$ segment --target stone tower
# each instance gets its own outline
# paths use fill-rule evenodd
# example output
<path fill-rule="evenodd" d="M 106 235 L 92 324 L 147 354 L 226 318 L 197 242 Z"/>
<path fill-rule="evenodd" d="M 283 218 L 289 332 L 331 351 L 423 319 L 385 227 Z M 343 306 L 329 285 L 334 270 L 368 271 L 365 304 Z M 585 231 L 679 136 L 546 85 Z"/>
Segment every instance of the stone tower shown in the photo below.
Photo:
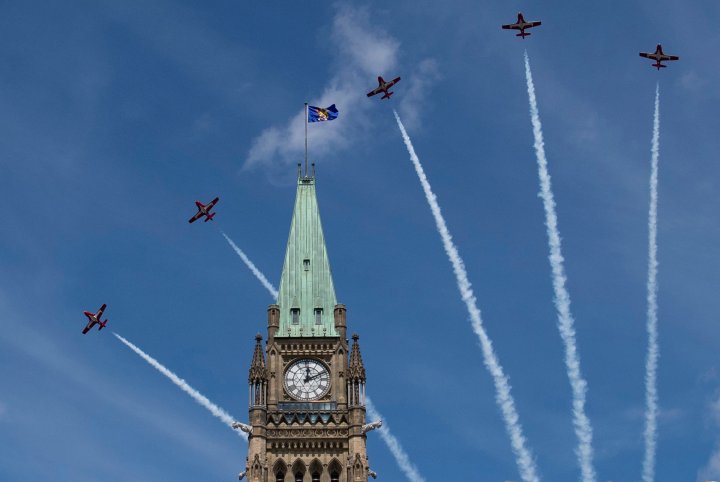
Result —
<path fill-rule="evenodd" d="M 365 433 L 376 426 L 365 422 L 365 373 L 357 335 L 353 335 L 352 347 L 347 342 L 346 306 L 337 303 L 316 197 L 314 177 L 299 177 L 296 199 L 281 279 L 277 303 L 268 306 L 267 317 L 268 328 L 267 342 L 263 351 L 262 338 L 258 333 L 248 379 L 250 387 L 249 426 L 243 427 L 249 434 L 246 476 L 250 482 L 367 482 L 369 475 L 375 476 L 368 464 Z"/>

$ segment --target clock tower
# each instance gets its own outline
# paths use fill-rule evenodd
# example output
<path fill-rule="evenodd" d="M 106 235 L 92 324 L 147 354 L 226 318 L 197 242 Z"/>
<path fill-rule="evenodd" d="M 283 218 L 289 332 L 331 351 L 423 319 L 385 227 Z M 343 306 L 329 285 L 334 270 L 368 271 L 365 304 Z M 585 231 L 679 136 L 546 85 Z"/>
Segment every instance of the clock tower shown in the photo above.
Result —
<path fill-rule="evenodd" d="M 346 306 L 337 303 L 317 202 L 314 177 L 299 177 L 296 198 L 277 302 L 269 306 L 267 312 L 267 340 L 263 348 L 262 336 L 258 333 L 249 374 L 250 395 L 249 424 L 243 427 L 249 434 L 247 463 L 245 475 L 250 482 L 367 482 L 370 475 L 376 476 L 369 468 L 366 447 L 366 432 L 380 424 L 365 424 L 365 372 L 356 333 L 350 346 L 347 337 Z"/>

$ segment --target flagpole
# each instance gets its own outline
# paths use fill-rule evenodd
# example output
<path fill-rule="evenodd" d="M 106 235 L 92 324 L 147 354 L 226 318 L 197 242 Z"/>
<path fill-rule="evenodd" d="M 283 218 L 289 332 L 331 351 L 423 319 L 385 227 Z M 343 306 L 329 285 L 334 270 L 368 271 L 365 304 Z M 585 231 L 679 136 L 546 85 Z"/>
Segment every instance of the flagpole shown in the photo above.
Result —
<path fill-rule="evenodd" d="M 307 102 L 304 104 L 305 108 L 305 162 L 305 176 L 307 176 L 308 168 L 307 169 L 308 151 L 308 137 L 307 133 L 308 125 L 308 104 Z"/>

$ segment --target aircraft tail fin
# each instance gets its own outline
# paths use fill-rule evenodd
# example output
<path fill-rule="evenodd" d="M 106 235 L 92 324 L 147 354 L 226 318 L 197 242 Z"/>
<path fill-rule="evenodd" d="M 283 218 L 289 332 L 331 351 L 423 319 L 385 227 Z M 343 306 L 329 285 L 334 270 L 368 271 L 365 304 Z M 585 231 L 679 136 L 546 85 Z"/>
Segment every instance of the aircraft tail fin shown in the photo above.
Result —
<path fill-rule="evenodd" d="M 524 32 L 522 32 L 515 35 L 524 39 L 526 36 L 530 36 L 531 34 L 532 33 L 522 31 Z"/>
<path fill-rule="evenodd" d="M 100 325 L 99 327 L 99 331 L 103 329 L 106 325 L 108 321 L 107 318 L 104 322 L 100 322 L 99 325 Z"/>
<path fill-rule="evenodd" d="M 206 217 L 205 222 L 212 220 L 213 220 L 214 217 L 216 213 L 209 213 Z"/>
<path fill-rule="evenodd" d="M 388 99 L 395 93 L 393 92 L 387 92 L 386 94 L 381 97 L 381 99 Z"/>

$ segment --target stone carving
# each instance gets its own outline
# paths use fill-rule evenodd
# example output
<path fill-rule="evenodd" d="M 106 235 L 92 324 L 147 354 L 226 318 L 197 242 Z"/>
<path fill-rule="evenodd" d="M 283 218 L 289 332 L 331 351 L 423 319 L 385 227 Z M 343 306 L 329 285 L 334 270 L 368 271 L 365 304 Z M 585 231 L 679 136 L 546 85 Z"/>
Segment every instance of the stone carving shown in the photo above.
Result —
<path fill-rule="evenodd" d="M 361 433 L 364 434 L 368 432 L 381 427 L 382 425 L 382 420 L 378 420 L 378 421 L 373 422 L 362 426 Z"/>
<path fill-rule="evenodd" d="M 233 422 L 232 424 L 232 428 L 235 429 L 240 429 L 240 430 L 249 434 L 252 434 L 253 429 L 252 426 L 239 422 Z"/>

